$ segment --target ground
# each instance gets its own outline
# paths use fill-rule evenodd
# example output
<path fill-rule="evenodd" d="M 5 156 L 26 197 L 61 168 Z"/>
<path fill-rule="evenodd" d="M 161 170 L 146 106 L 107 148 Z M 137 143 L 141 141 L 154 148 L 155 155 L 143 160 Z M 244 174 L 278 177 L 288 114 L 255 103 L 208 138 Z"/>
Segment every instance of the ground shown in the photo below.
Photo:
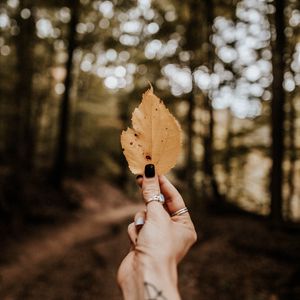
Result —
<path fill-rule="evenodd" d="M 91 181 L 82 183 L 73 181 L 71 184 L 80 192 L 84 200 L 83 209 L 77 212 L 66 222 L 34 229 L 28 233 L 28 237 L 18 240 L 12 239 L 5 243 L 0 264 L 0 300 L 74 300 L 92 299 L 115 300 L 122 298 L 116 283 L 116 273 L 118 266 L 128 250 L 129 244 L 126 232 L 127 226 L 135 212 L 144 206 L 129 199 L 120 191 L 106 183 Z M 209 214 L 198 225 L 198 241 L 181 264 L 179 268 L 179 283 L 182 299 L 201 300 L 233 300 L 237 299 L 252 300 L 300 299 L 300 239 L 299 233 L 275 230 L 268 226 L 266 221 L 235 214 Z"/>

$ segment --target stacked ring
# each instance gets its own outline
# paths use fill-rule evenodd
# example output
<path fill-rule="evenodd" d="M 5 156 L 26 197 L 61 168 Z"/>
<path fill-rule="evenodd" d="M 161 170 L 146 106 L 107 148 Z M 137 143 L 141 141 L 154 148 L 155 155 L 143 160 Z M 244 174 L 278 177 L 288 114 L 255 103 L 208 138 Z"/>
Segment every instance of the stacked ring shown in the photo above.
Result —
<path fill-rule="evenodd" d="M 185 208 L 182 208 L 172 213 L 171 212 L 171 217 L 175 216 L 179 216 L 187 212 L 188 212 L 188 208 L 187 207 L 183 207 Z"/>

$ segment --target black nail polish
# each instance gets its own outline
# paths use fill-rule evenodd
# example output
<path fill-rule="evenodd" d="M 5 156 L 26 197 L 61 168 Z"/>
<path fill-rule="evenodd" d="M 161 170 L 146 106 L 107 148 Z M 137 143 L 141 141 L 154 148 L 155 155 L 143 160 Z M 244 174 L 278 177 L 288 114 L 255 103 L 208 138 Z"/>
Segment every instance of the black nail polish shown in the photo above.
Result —
<path fill-rule="evenodd" d="M 152 164 L 147 164 L 145 167 L 145 175 L 147 178 L 151 178 L 155 176 L 155 166 Z"/>
<path fill-rule="evenodd" d="M 136 178 L 137 180 L 143 177 L 142 175 L 137 175 Z"/>

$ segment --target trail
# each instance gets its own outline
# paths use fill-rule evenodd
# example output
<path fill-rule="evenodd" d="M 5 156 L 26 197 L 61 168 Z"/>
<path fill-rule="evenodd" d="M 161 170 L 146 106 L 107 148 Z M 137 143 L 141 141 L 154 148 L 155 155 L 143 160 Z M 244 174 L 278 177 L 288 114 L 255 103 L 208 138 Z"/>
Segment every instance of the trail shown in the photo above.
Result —
<path fill-rule="evenodd" d="M 30 237 L 11 248 L 10 263 L 0 265 L 0 300 L 122 300 L 121 295 L 116 283 L 116 275 L 119 264 L 128 251 L 129 243 L 126 232 L 128 224 L 136 211 L 142 209 L 143 205 L 134 204 L 122 192 L 108 184 L 95 179 L 95 181 L 70 183 L 83 196 L 83 208 L 70 221 L 64 224 L 40 229 L 39 234 Z M 198 242 L 179 266 L 179 287 L 183 300 L 216 300 L 256 299 L 265 300 L 300 299 L 299 271 L 300 251 L 299 234 L 277 231 L 267 226 L 265 222 L 237 215 L 210 214 L 206 216 L 205 222 L 199 222 Z"/>
<path fill-rule="evenodd" d="M 127 224 L 129 219 L 133 217 L 134 213 L 143 208 L 142 204 L 134 204 L 122 194 L 111 186 L 105 183 L 97 184 L 93 183 L 88 186 L 77 182 L 70 183 L 84 196 L 83 209 L 77 213 L 74 219 L 71 223 L 54 228 L 46 229 L 39 236 L 28 240 L 17 249 L 14 260 L 10 264 L 0 266 L 0 299 L 24 299 L 17 295 L 23 286 L 41 274 L 49 263 L 55 262 L 64 257 L 69 257 L 73 250 L 83 245 L 87 245 L 87 250 L 90 245 L 99 244 L 99 242 L 105 243 L 115 236 L 121 230 L 120 226 L 124 223 L 123 227 Z M 62 299 L 67 299 L 62 295 Z M 49 269 L 46 273 L 49 274 Z"/>

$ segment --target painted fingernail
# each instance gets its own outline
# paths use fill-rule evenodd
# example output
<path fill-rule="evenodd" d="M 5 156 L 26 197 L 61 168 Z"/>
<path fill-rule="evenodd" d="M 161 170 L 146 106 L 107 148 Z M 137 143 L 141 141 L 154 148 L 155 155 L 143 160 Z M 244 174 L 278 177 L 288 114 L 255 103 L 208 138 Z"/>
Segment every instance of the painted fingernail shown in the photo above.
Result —
<path fill-rule="evenodd" d="M 155 166 L 152 164 L 147 164 L 145 167 L 145 175 L 147 178 L 151 178 L 155 176 Z"/>
<path fill-rule="evenodd" d="M 137 180 L 143 177 L 142 175 L 137 175 L 136 178 Z"/>
<path fill-rule="evenodd" d="M 142 225 L 145 223 L 143 218 L 141 217 L 137 218 L 137 220 L 135 221 L 135 225 L 137 226 Z"/>

